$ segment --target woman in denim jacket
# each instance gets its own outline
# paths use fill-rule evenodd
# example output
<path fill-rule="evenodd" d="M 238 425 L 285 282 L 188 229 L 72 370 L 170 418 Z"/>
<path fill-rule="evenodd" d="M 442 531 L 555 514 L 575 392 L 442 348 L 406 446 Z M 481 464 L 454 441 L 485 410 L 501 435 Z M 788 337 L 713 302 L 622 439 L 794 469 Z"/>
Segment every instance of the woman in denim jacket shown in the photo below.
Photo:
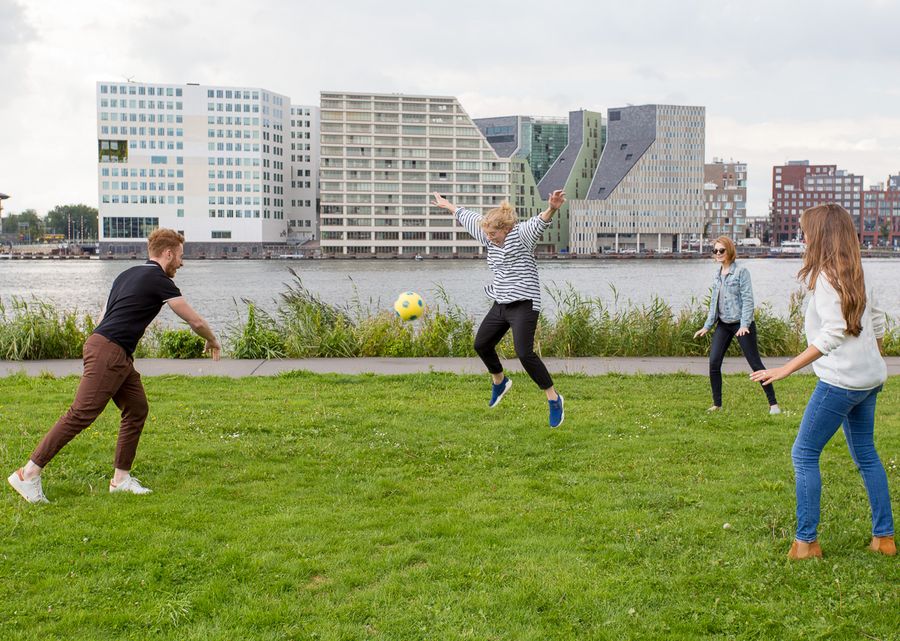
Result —
<path fill-rule="evenodd" d="M 734 337 L 738 340 L 742 352 L 754 372 L 765 369 L 758 350 L 756 327 L 753 319 L 754 305 L 750 274 L 746 268 L 737 264 L 735 243 L 729 238 L 722 235 L 714 243 L 713 254 L 719 266 L 713 285 L 708 316 L 703 327 L 694 334 L 694 339 L 703 336 L 717 323 L 709 355 L 709 372 L 713 401 L 709 411 L 720 410 L 722 405 L 722 381 L 721 368 L 724 356 Z M 770 407 L 769 414 L 781 414 L 772 385 L 763 386 Z"/>

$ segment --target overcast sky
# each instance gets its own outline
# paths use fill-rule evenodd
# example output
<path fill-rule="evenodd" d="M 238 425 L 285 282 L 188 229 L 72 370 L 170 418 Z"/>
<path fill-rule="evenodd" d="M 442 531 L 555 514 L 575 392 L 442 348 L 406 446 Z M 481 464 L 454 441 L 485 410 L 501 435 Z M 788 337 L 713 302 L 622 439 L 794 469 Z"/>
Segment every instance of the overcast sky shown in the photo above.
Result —
<path fill-rule="evenodd" d="M 386 1 L 167 0 L 102 2 L 89 0 L 0 0 L 0 191 L 12 196 L 4 205 L 10 213 L 34 207 L 41 215 L 57 204 L 82 202 L 97 206 L 95 82 L 101 80 L 260 86 L 290 96 L 294 104 L 318 104 L 320 89 L 456 95 L 471 117 L 517 114 L 562 116 L 576 108 L 603 110 L 628 104 L 668 103 L 706 106 L 706 154 L 749 163 L 749 215 L 766 214 L 772 166 L 795 158 L 836 165 L 878 183 L 900 168 L 900 3 L 891 0 L 819 1 L 641 0 L 552 2 L 468 0 L 434 3 L 418 0 Z"/>

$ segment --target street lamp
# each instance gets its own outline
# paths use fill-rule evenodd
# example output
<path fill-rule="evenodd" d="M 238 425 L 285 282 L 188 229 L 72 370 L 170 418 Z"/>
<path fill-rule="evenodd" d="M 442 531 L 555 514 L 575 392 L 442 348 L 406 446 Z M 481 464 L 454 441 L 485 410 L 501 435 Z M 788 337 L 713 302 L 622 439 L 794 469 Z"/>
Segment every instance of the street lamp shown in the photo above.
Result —
<path fill-rule="evenodd" d="M 0 193 L 0 235 L 2 235 L 2 201 L 9 198 L 8 194 Z M 10 242 L 10 253 L 11 255 L 12 242 Z"/>
<path fill-rule="evenodd" d="M 10 196 L 4 193 L 0 193 L 0 235 L 2 235 L 2 208 L 3 200 L 8 199 L 9 197 Z M 10 243 L 10 248 L 12 245 L 12 243 Z"/>

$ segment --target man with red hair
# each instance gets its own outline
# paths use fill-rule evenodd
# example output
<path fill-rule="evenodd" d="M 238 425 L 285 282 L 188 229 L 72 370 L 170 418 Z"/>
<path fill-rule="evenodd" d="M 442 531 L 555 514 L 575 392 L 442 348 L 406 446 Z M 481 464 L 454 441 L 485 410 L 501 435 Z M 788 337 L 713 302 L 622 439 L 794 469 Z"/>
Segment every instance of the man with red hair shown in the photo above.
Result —
<path fill-rule="evenodd" d="M 133 352 L 147 328 L 165 303 L 192 328 L 194 332 L 206 339 L 206 351 L 218 361 L 221 347 L 209 325 L 186 301 L 172 280 L 182 263 L 184 237 L 171 229 L 156 229 L 148 239 L 148 259 L 144 264 L 127 269 L 115 279 L 100 323 L 85 343 L 83 350 L 83 374 L 72 405 L 40 442 L 24 467 L 15 470 L 8 478 L 10 485 L 30 503 L 46 503 L 41 482 L 41 471 L 65 445 L 95 421 L 111 399 L 121 411 L 121 420 L 115 456 L 115 471 L 109 487 L 110 492 L 146 494 L 151 491 L 129 474 L 148 411 L 148 403 L 140 377 L 133 364 Z"/>

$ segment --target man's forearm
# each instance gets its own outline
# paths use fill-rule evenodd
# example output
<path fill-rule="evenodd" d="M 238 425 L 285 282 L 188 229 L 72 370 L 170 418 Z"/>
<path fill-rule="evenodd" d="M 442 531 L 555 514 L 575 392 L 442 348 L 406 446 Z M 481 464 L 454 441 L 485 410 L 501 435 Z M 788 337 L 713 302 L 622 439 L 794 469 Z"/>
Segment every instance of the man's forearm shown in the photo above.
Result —
<path fill-rule="evenodd" d="M 198 335 L 210 342 L 217 342 L 217 338 L 209 325 L 204 319 L 200 318 L 199 320 L 191 324 L 191 329 Z"/>

